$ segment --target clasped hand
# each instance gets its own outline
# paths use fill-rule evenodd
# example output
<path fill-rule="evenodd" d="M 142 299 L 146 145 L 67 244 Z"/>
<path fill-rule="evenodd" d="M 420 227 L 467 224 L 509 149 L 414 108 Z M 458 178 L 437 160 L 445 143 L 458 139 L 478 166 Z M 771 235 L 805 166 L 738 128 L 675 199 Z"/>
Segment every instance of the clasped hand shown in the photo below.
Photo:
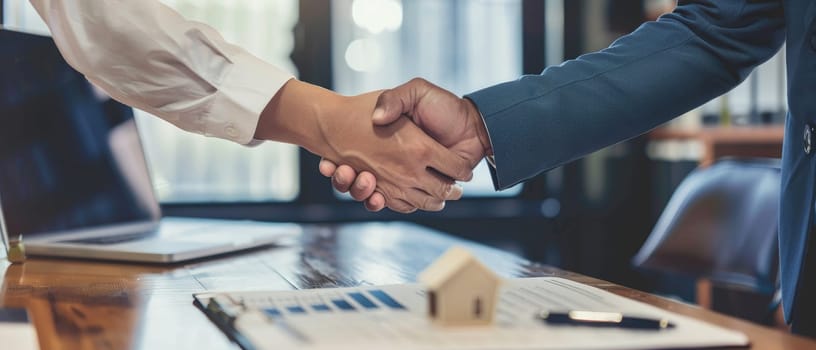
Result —
<path fill-rule="evenodd" d="M 461 98 L 422 79 L 415 79 L 395 88 L 379 93 L 371 119 L 375 129 L 384 128 L 375 132 L 379 137 L 403 144 L 424 140 L 429 136 L 457 156 L 460 161 L 435 159 L 435 155 L 451 156 L 441 151 L 430 153 L 407 147 L 402 147 L 411 159 L 411 152 L 427 163 L 434 164 L 437 171 L 449 170 L 445 174 L 455 180 L 468 181 L 474 168 L 482 158 L 492 153 L 488 135 L 481 117 L 471 101 Z M 364 201 L 367 210 L 380 211 L 386 206 L 393 210 L 404 213 L 412 212 L 418 209 L 437 211 L 444 207 L 444 200 L 455 200 L 462 196 L 461 187 L 448 182 L 452 187 L 447 196 L 439 196 L 440 192 L 428 192 L 429 196 L 425 196 L 412 190 L 400 190 L 402 185 L 408 184 L 418 188 L 427 180 L 427 176 L 415 179 L 402 171 L 411 171 L 412 162 L 401 164 L 404 160 L 396 158 L 388 159 L 390 165 L 375 168 L 354 165 L 364 163 L 353 161 L 366 159 L 364 152 L 323 158 L 319 167 L 321 174 L 332 178 L 333 185 L 338 191 L 349 192 L 355 200 Z M 388 158 L 389 149 L 372 149 L 377 157 Z M 418 135 L 407 118 L 428 135 Z M 396 134 L 401 129 L 407 129 L 405 133 Z M 395 197 L 394 192 L 401 193 L 402 197 Z M 467 171 L 461 170 L 462 166 L 467 167 Z M 434 188 L 433 184 L 424 188 Z M 334 150 L 343 150 L 340 146 Z M 452 174 L 461 175 L 456 178 Z"/>

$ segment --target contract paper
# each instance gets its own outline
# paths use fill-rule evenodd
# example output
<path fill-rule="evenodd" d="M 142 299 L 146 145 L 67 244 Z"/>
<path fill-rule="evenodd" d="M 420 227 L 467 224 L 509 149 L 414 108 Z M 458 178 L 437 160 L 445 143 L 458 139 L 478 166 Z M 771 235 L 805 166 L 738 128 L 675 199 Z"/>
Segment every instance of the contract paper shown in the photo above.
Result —
<path fill-rule="evenodd" d="M 206 297 L 221 300 L 207 308 L 209 313 L 219 308 L 235 314 L 233 327 L 255 349 L 462 349 L 661 349 L 736 346 L 748 346 L 746 335 L 673 313 L 582 284 L 561 278 L 545 277 L 504 280 L 495 321 L 492 326 L 446 327 L 435 325 L 427 316 L 425 293 L 421 285 L 364 286 L 351 288 L 302 290 L 296 291 L 220 293 Z M 567 325 L 548 325 L 535 317 L 542 310 L 557 311 L 576 310 L 618 312 L 631 316 L 669 319 L 677 327 L 661 330 L 640 330 Z"/>
<path fill-rule="evenodd" d="M 39 349 L 36 331 L 28 318 L 27 314 L 25 309 L 16 309 L 0 308 L 0 339 L 3 349 L 28 350 Z"/>

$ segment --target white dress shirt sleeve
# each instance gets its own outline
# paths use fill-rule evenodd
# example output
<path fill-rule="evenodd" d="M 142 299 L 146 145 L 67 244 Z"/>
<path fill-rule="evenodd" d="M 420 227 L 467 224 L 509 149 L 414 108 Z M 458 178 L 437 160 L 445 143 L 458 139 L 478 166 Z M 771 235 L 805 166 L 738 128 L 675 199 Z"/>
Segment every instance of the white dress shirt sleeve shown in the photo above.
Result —
<path fill-rule="evenodd" d="M 173 10 L 156 0 L 29 0 L 47 24 L 61 52 L 68 63 L 117 100 L 155 115 L 185 130 L 247 144 L 252 141 L 261 112 L 283 84 L 292 78 L 291 74 L 261 60 L 241 48 L 226 42 L 216 30 L 204 24 L 187 20 Z"/>

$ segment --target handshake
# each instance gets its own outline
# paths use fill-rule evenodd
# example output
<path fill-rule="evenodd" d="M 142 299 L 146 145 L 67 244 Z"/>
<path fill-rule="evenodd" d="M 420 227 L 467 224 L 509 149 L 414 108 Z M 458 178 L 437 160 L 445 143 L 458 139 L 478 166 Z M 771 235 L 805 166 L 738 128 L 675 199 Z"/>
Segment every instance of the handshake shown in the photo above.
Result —
<path fill-rule="evenodd" d="M 266 108 L 256 131 L 256 138 L 277 140 L 297 144 L 322 157 L 319 167 L 321 174 L 332 178 L 333 187 L 342 192 L 349 192 L 355 200 L 364 201 L 367 210 L 378 211 L 386 207 L 401 213 L 410 213 L 417 210 L 438 211 L 443 209 L 447 200 L 458 200 L 462 195 L 462 188 L 454 181 L 470 181 L 474 167 L 487 155 L 492 153 L 488 135 L 479 112 L 471 101 L 461 98 L 422 79 L 415 79 L 393 89 L 347 97 L 294 80 L 287 83 Z"/>
<path fill-rule="evenodd" d="M 322 175 L 332 178 L 332 184 L 339 192 L 349 192 L 355 200 L 364 201 L 367 210 L 378 211 L 386 207 L 401 213 L 410 213 L 418 210 L 439 211 L 444 208 L 446 200 L 458 200 L 463 194 L 462 189 L 454 181 L 471 181 L 473 168 L 487 155 L 492 153 L 489 137 L 480 113 L 471 101 L 457 96 L 423 79 L 416 78 L 403 85 L 379 93 L 371 117 L 375 133 L 383 133 L 389 136 L 394 153 L 387 152 L 383 149 L 374 149 L 368 154 L 354 154 L 350 151 L 337 158 L 325 156 L 318 167 Z"/>

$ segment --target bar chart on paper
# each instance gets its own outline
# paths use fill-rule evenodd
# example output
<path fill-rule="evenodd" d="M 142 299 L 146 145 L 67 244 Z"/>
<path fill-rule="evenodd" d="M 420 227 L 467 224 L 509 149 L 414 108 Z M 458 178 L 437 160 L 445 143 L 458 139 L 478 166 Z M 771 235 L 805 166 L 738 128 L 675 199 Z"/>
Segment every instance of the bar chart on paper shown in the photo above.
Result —
<path fill-rule="evenodd" d="M 744 335 L 675 314 L 585 285 L 559 278 L 506 279 L 502 288 L 494 324 L 490 326 L 446 327 L 436 325 L 427 318 L 426 294 L 422 286 L 417 284 L 289 291 L 267 291 L 197 294 L 196 299 L 206 313 L 245 348 L 264 349 L 302 348 L 307 349 L 381 348 L 400 349 L 623 349 L 678 348 L 747 345 L 747 339 Z M 676 327 L 660 331 L 549 325 L 534 317 L 541 311 L 564 311 L 569 310 L 618 312 L 633 316 L 670 319 Z"/>
<path fill-rule="evenodd" d="M 308 297 L 256 298 L 243 300 L 244 303 L 255 307 L 269 317 L 282 317 L 286 315 L 299 315 L 311 313 L 319 314 L 337 312 L 352 312 L 370 310 L 377 310 L 381 308 L 387 308 L 403 311 L 407 309 L 383 290 L 376 289 L 364 291 L 356 291 L 324 296 L 319 295 Z"/>

